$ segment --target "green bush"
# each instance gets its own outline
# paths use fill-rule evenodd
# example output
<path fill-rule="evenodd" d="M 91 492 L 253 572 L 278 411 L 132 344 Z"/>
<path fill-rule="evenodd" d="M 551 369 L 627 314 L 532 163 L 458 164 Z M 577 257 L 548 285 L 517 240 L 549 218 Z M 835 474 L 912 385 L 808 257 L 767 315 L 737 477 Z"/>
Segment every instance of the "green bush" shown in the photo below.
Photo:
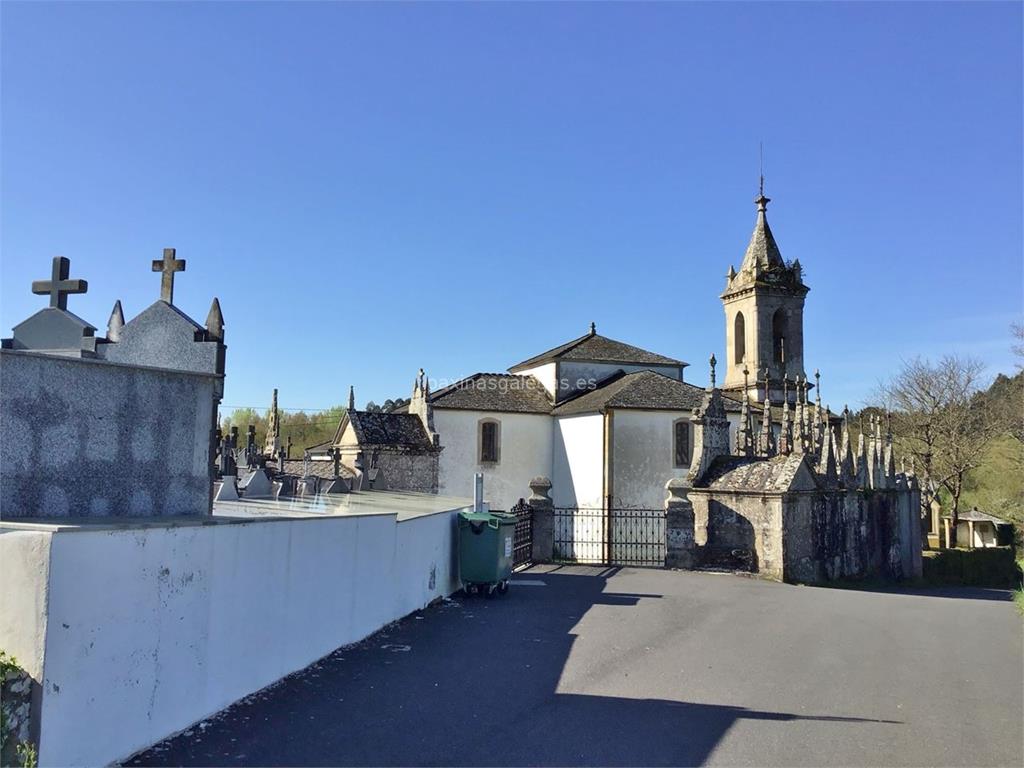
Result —
<path fill-rule="evenodd" d="M 955 585 L 1000 588 L 1015 588 L 1021 585 L 1018 567 L 1013 556 L 1013 549 L 1008 547 L 992 547 L 980 549 L 946 549 L 924 552 L 923 569 L 924 581 L 929 584 L 946 586 Z"/>

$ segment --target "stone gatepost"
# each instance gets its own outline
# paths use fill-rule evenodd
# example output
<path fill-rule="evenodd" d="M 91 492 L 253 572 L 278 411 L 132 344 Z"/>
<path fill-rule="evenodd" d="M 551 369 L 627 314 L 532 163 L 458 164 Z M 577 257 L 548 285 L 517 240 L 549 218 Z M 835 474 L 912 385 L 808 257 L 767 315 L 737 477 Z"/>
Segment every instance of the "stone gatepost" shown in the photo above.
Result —
<path fill-rule="evenodd" d="M 672 478 L 665 484 L 669 495 L 665 502 L 666 514 L 666 547 L 665 568 L 692 569 L 696 566 L 695 519 L 693 504 L 688 497 L 688 492 L 691 486 L 685 478 Z"/>
<path fill-rule="evenodd" d="M 547 477 L 535 477 L 530 482 L 531 496 L 527 499 L 532 511 L 532 559 L 534 563 L 547 563 L 553 561 L 554 551 L 554 513 L 553 502 L 550 496 L 551 482 Z"/>

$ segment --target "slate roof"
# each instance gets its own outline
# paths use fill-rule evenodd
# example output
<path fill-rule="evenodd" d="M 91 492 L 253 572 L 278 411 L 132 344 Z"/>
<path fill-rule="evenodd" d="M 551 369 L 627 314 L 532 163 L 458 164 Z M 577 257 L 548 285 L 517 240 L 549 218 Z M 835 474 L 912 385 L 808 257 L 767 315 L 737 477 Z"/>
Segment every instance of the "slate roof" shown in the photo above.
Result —
<path fill-rule="evenodd" d="M 414 414 L 359 411 L 351 411 L 347 414 L 360 444 L 364 446 L 373 445 L 392 446 L 407 449 L 426 451 L 432 450 L 434 446 L 419 417 Z"/>
<path fill-rule="evenodd" d="M 433 393 L 430 398 L 432 406 L 436 408 L 521 413 L 551 414 L 552 402 L 549 394 L 539 380 L 532 376 L 496 373 L 478 373 Z"/>
<path fill-rule="evenodd" d="M 976 509 L 973 509 L 968 511 L 959 513 L 958 517 L 960 521 L 965 522 L 969 521 L 980 522 L 988 522 L 994 525 L 1008 525 L 1012 524 L 1008 521 L 989 514 Z"/>
<path fill-rule="evenodd" d="M 308 474 L 326 479 L 334 479 L 334 461 L 312 461 L 308 462 Z M 305 463 L 303 459 L 285 459 L 284 464 L 284 473 L 302 477 Z M 338 467 L 340 475 L 345 478 L 354 478 L 354 472 L 342 464 Z M 279 474 L 277 469 L 278 465 L 276 461 L 268 461 L 267 468 L 274 472 Z"/>
<path fill-rule="evenodd" d="M 716 490 L 784 492 L 791 489 L 800 469 L 804 464 L 804 456 L 800 454 L 778 455 L 770 459 L 754 458 L 742 456 L 721 456 L 715 459 L 702 477 L 697 480 L 695 487 Z M 813 483 L 813 474 L 808 476 Z"/>
<path fill-rule="evenodd" d="M 687 363 L 652 352 L 599 335 L 594 331 L 508 368 L 511 373 L 538 366 L 543 363 L 558 360 L 572 360 L 594 362 L 646 365 L 662 365 L 687 366 Z"/>
<path fill-rule="evenodd" d="M 602 411 L 608 408 L 664 410 L 695 410 L 701 403 L 705 393 L 704 389 L 652 371 L 626 373 L 620 370 L 598 383 L 597 388 L 574 396 L 555 407 L 553 411 L 554 415 L 569 415 Z M 738 402 L 722 397 L 726 410 L 738 412 L 741 408 Z"/>

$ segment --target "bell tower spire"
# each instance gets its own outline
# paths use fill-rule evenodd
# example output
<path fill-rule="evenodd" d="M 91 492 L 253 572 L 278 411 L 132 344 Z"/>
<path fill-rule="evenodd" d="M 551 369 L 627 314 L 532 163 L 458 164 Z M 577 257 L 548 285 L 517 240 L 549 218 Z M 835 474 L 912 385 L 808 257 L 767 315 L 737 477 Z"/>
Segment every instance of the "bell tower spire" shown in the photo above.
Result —
<path fill-rule="evenodd" d="M 757 212 L 754 229 L 738 272 L 730 266 L 725 290 L 721 295 L 726 318 L 727 363 L 724 390 L 737 395 L 744 392 L 750 401 L 759 403 L 768 398 L 778 403 L 783 401 L 782 383 L 787 377 L 795 379 L 805 377 L 803 358 L 803 302 L 809 289 L 802 281 L 802 272 L 798 262 L 786 264 L 766 218 L 769 199 L 765 194 L 763 168 L 759 178 L 758 193 L 754 200 Z M 758 372 L 767 368 L 772 389 L 768 392 L 762 387 L 763 381 L 745 382 L 742 372 L 745 366 Z M 793 398 L 794 391 L 784 395 Z"/>

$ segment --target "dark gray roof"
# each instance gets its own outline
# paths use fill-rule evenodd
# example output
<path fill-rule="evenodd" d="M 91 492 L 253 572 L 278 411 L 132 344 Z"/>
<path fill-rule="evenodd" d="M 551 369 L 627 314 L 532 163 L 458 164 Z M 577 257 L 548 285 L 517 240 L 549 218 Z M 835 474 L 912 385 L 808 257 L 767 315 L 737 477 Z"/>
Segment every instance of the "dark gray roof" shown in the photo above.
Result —
<path fill-rule="evenodd" d="M 779 455 L 769 459 L 740 456 L 721 456 L 716 458 L 702 477 L 698 478 L 695 487 L 718 490 L 783 492 L 793 489 L 804 463 L 804 455 L 795 454 Z M 799 486 L 813 487 L 815 484 L 812 473 L 805 471 L 799 481 Z"/>
<path fill-rule="evenodd" d="M 414 414 L 359 411 L 349 411 L 348 416 L 360 445 L 365 446 L 377 445 L 424 451 L 433 450 L 433 444 L 419 417 Z"/>
<path fill-rule="evenodd" d="M 534 376 L 494 373 L 478 373 L 433 393 L 430 399 L 433 407 L 438 408 L 523 413 L 550 414 L 552 409 L 550 394 Z"/>
<path fill-rule="evenodd" d="M 303 476 L 304 469 L 308 469 L 308 475 L 329 479 L 334 479 L 334 461 L 312 461 L 306 462 L 302 459 L 285 459 L 284 464 L 284 473 L 299 476 Z M 354 472 L 342 464 L 338 469 L 342 477 L 349 478 L 354 477 Z M 279 471 L 277 461 L 268 461 L 267 468 L 275 473 Z"/>
<path fill-rule="evenodd" d="M 664 410 L 695 410 L 701 403 L 705 393 L 704 389 L 652 371 L 641 371 L 627 374 L 620 370 L 598 383 L 596 388 L 577 395 L 557 406 L 553 412 L 557 416 L 602 411 L 608 408 Z M 727 411 L 738 411 L 740 407 L 734 400 L 722 398 Z"/>
<path fill-rule="evenodd" d="M 647 365 L 662 365 L 685 366 L 687 363 L 608 338 L 593 332 L 554 348 L 511 367 L 512 372 L 534 367 L 543 363 L 558 360 L 573 360 L 595 362 Z"/>
<path fill-rule="evenodd" d="M 997 517 L 974 508 L 971 510 L 959 513 L 958 517 L 960 521 L 988 522 L 997 525 L 1012 525 L 1009 521 Z"/>

